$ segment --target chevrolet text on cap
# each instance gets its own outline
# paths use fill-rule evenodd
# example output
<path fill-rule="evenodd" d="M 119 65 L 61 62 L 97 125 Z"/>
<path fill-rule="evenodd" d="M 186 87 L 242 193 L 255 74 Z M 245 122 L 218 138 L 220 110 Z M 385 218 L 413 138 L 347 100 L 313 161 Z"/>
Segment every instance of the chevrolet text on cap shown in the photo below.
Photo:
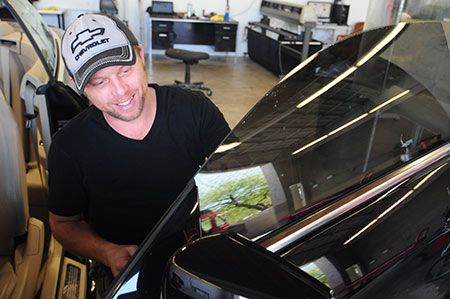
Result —
<path fill-rule="evenodd" d="M 133 49 L 133 45 L 138 45 L 137 40 L 128 28 L 118 19 L 114 17 L 101 14 L 87 14 L 81 16 L 73 23 L 69 27 L 66 31 L 62 39 L 62 55 L 66 66 L 75 82 L 76 87 L 79 93 L 83 93 L 85 86 L 92 75 L 97 71 L 108 66 L 119 65 L 133 65 L 136 60 L 135 53 Z"/>

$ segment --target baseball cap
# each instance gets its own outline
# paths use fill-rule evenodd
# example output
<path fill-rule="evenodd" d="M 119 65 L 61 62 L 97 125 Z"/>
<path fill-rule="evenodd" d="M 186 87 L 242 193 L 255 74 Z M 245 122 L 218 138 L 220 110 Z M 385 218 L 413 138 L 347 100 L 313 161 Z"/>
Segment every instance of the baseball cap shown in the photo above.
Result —
<path fill-rule="evenodd" d="M 133 46 L 138 44 L 137 40 L 133 34 L 125 24 L 115 17 L 104 14 L 86 14 L 77 18 L 67 29 L 62 37 L 61 48 L 62 56 L 67 69 L 74 80 L 78 92 L 82 94 L 87 83 L 90 78 L 94 73 L 103 68 L 115 65 L 133 65 L 136 61 L 136 55 Z"/>

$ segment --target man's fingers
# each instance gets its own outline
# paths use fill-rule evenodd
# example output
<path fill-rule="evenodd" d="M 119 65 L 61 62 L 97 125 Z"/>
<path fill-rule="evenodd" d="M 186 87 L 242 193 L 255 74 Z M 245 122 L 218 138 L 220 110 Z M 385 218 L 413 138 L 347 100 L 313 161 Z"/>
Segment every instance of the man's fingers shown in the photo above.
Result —
<path fill-rule="evenodd" d="M 134 255 L 138 248 L 138 246 L 134 245 L 123 245 L 117 247 L 115 252 L 114 253 L 111 257 L 112 262 L 110 267 L 115 278 L 133 255 Z"/>
<path fill-rule="evenodd" d="M 127 246 L 129 247 L 127 248 L 130 255 L 131 256 L 133 256 L 137 250 L 138 248 L 138 246 L 134 245 L 129 245 L 131 246 Z"/>

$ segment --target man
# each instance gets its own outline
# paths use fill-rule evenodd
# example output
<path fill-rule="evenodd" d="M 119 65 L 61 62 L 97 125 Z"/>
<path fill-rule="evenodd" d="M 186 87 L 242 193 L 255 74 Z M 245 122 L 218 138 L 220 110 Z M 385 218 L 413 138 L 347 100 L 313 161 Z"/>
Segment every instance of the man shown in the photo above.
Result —
<path fill-rule="evenodd" d="M 89 14 L 80 17 L 67 29 L 62 39 L 61 51 L 66 66 L 80 94 L 84 94 L 92 104 L 55 135 L 48 157 L 50 226 L 54 236 L 66 249 L 78 255 L 93 259 L 110 268 L 113 276 L 117 275 L 158 220 L 198 169 L 230 130 L 223 116 L 214 104 L 201 93 L 186 90 L 176 87 L 163 87 L 153 84 L 148 85 L 143 50 L 129 29 L 116 18 L 99 14 Z"/>

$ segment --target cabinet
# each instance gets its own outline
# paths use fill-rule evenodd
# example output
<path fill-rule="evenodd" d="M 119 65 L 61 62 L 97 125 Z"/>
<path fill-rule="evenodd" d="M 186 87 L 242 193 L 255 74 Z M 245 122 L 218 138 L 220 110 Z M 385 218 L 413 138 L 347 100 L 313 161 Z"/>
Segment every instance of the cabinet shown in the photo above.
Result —
<path fill-rule="evenodd" d="M 173 47 L 174 33 L 173 28 L 173 24 L 172 22 L 162 21 L 152 21 L 152 41 L 153 49 L 165 49 Z"/>
<path fill-rule="evenodd" d="M 235 51 L 236 43 L 236 37 L 237 25 L 235 24 L 215 24 L 215 38 L 214 43 L 215 51 Z"/>
<path fill-rule="evenodd" d="M 150 49 L 165 49 L 173 47 L 176 44 L 186 44 L 209 45 L 214 47 L 214 51 L 223 52 L 236 52 L 236 35 L 238 22 L 232 20 L 228 21 L 217 21 L 190 19 L 151 17 L 151 42 Z"/>

